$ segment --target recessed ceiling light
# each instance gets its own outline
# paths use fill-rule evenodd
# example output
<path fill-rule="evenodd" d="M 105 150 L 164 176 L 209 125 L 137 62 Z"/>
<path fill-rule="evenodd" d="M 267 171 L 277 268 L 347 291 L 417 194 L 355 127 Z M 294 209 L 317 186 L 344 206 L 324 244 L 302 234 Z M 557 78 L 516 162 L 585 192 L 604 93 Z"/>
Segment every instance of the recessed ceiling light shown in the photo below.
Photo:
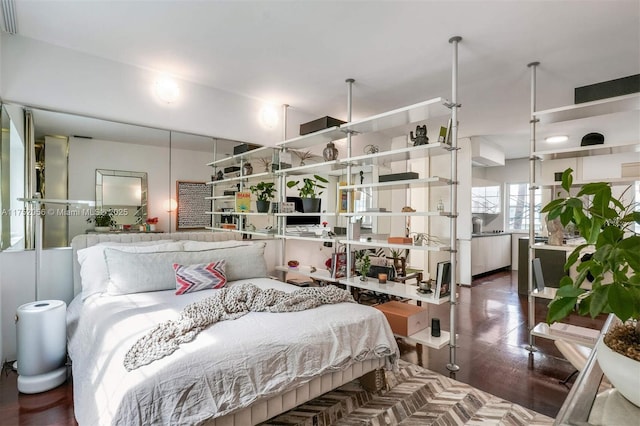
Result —
<path fill-rule="evenodd" d="M 177 83 L 173 80 L 167 77 L 159 78 L 155 83 L 155 92 L 159 99 L 167 103 L 171 103 L 176 101 L 179 95 L 179 89 Z"/>
<path fill-rule="evenodd" d="M 559 143 L 564 142 L 568 140 L 568 136 L 564 135 L 555 135 L 557 136 L 552 136 L 545 138 L 545 141 L 549 143 Z"/>
<path fill-rule="evenodd" d="M 264 127 L 268 129 L 274 129 L 278 123 L 278 113 L 275 108 L 271 105 L 265 105 L 260 112 L 259 120 Z"/>

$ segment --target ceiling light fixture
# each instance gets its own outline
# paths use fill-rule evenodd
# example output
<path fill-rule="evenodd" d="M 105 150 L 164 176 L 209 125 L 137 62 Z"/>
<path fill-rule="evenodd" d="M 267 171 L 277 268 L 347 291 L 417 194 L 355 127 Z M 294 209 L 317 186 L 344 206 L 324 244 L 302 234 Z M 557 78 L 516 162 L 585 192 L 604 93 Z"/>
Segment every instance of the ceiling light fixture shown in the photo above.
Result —
<path fill-rule="evenodd" d="M 15 5 L 14 0 L 3 0 L 0 4 L 2 10 L 4 26 L 4 31 L 10 34 L 17 34 L 17 22 L 15 12 Z"/>
<path fill-rule="evenodd" d="M 259 121 L 265 128 L 269 129 L 273 129 L 277 126 L 279 118 L 278 119 L 278 114 L 275 108 L 271 105 L 264 105 L 260 111 Z"/>
<path fill-rule="evenodd" d="M 555 135 L 557 136 L 552 136 L 545 138 L 545 141 L 549 143 L 558 143 L 565 142 L 568 140 L 568 136 L 564 135 Z"/>
<path fill-rule="evenodd" d="M 167 103 L 171 103 L 176 101 L 179 95 L 179 89 L 177 83 L 172 79 L 168 77 L 163 77 L 156 80 L 155 85 L 155 92 L 159 99 Z"/>

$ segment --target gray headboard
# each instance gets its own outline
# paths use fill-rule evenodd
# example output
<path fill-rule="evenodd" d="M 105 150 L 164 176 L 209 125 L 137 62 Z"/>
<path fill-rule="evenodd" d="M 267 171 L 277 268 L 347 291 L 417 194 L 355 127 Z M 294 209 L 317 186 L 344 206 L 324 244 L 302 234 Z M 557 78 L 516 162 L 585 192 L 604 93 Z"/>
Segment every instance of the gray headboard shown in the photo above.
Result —
<path fill-rule="evenodd" d="M 125 243 L 143 241 L 166 240 L 224 241 L 227 240 L 238 240 L 242 239 L 241 234 L 229 232 L 212 232 L 199 232 L 158 233 L 133 233 L 129 234 L 125 233 L 117 234 L 106 233 L 86 234 L 78 235 L 72 239 L 71 245 L 73 252 L 72 256 L 73 268 L 73 280 L 74 296 L 78 294 L 82 291 L 80 275 L 80 266 L 77 260 L 77 251 L 103 242 L 120 242 Z"/>

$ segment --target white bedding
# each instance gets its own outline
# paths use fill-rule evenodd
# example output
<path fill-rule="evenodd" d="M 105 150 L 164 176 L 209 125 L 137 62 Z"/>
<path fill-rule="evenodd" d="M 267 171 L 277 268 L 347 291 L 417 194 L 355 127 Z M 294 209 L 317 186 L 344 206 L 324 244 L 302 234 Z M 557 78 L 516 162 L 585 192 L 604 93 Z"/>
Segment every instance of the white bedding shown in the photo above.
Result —
<path fill-rule="evenodd" d="M 152 327 L 163 321 L 176 318 L 184 306 L 210 294 L 214 289 L 176 296 L 174 290 L 113 296 L 95 295 L 82 302 L 78 297 L 69 305 L 69 353 L 73 362 L 75 414 L 80 425 L 102 425 L 199 424 L 250 405 L 256 401 L 287 391 L 323 373 L 343 369 L 354 362 L 372 358 L 387 357 L 387 368 L 391 368 L 399 354 L 395 339 L 383 314 L 376 309 L 352 303 L 324 305 L 314 309 L 293 313 L 250 313 L 236 320 L 220 322 L 201 332 L 194 341 L 183 345 L 171 355 L 130 372 L 123 367 L 124 355 L 136 340 Z M 254 278 L 230 283 L 250 282 L 260 287 L 294 291 L 297 287 L 266 278 Z"/>

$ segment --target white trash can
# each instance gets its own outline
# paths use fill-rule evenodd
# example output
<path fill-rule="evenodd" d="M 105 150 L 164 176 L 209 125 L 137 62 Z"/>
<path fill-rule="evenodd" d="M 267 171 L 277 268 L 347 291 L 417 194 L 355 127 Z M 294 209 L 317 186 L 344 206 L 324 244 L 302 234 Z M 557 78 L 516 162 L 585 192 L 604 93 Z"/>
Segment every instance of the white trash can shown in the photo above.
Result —
<path fill-rule="evenodd" d="M 17 310 L 16 320 L 17 334 L 17 358 L 18 376 L 17 385 L 20 392 L 29 394 L 43 392 L 58 386 L 66 381 L 67 376 L 66 359 L 66 303 L 59 300 L 42 300 L 21 305 Z"/>

